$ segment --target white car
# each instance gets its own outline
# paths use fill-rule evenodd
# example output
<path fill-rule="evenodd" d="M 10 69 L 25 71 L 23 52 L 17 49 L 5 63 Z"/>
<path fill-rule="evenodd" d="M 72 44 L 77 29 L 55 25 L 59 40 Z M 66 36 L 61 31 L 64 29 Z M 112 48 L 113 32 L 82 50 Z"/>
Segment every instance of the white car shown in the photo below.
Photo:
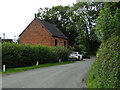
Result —
<path fill-rule="evenodd" d="M 83 55 L 81 54 L 78 53 L 80 52 L 73 52 L 69 55 L 69 59 L 71 59 L 75 60 L 73 59 L 78 60 L 83 60 Z"/>

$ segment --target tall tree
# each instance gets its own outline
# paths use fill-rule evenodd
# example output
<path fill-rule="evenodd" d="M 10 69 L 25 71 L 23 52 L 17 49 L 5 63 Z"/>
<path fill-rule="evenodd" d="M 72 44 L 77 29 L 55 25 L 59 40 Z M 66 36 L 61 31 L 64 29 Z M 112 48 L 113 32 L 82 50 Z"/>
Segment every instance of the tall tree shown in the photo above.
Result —
<path fill-rule="evenodd" d="M 80 3 L 82 2 L 75 4 L 74 7 L 73 7 L 76 12 L 76 15 L 80 18 L 77 18 L 77 22 L 76 23 L 77 27 L 76 27 L 78 31 L 78 35 L 79 34 L 77 38 L 76 39 L 76 44 L 83 44 L 86 48 L 87 52 L 90 52 L 93 48 L 90 47 L 92 46 L 90 45 L 96 45 L 97 41 L 94 41 L 95 39 L 94 37 L 94 40 L 91 36 L 93 33 L 95 37 L 95 34 L 93 30 L 95 29 L 93 29 L 96 23 L 96 18 L 98 17 L 100 9 L 102 9 L 103 5 L 103 3 L 89 2 Z M 91 34 L 91 31 L 92 29 L 92 33 Z M 96 43 L 94 44 L 93 43 L 93 42 Z M 91 43 L 92 41 L 92 44 Z"/>
<path fill-rule="evenodd" d="M 118 8 L 120 9 L 120 1 L 118 2 L 105 2 L 104 7 L 105 8 L 110 8 L 111 14 L 114 15 L 116 11 L 117 7 Z"/>
<path fill-rule="evenodd" d="M 95 26 L 97 36 L 100 41 L 103 41 L 108 39 L 114 34 L 115 35 L 119 35 L 120 33 L 119 26 L 120 28 L 120 9 L 116 6 L 116 10 L 115 8 L 112 8 L 110 7 L 118 4 L 120 2 L 116 3 L 112 3 L 114 4 L 110 3 L 113 5 L 109 5 L 109 3 L 106 3 L 104 7 L 106 7 L 106 4 L 108 8 L 104 8 L 104 9 L 100 11 L 99 18 L 98 16 L 97 21 L 96 28 Z M 112 10 L 114 9 L 115 11 Z"/>

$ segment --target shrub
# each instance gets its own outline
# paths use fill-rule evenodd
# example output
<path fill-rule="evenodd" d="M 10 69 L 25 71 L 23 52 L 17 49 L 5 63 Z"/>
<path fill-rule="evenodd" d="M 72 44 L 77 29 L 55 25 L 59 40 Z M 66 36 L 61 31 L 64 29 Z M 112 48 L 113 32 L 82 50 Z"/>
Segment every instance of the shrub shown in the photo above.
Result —
<path fill-rule="evenodd" d="M 67 61 L 68 59 L 68 57 L 71 51 L 63 47 L 56 47 L 55 50 L 55 52 L 57 56 L 57 60 L 59 60 L 59 59 L 63 61 Z"/>
<path fill-rule="evenodd" d="M 70 52 L 69 50 L 63 47 L 51 47 L 39 45 L 31 45 L 23 44 L 7 43 L 3 43 L 2 48 L 2 62 L 3 60 L 2 64 L 5 64 L 7 68 L 20 67 L 35 65 L 38 60 L 39 64 L 47 63 L 51 63 L 58 62 L 59 59 L 63 60 L 61 61 L 66 61 L 68 60 L 68 56 Z"/>
<path fill-rule="evenodd" d="M 78 44 L 80 45 L 75 44 L 74 47 L 76 48 L 74 50 L 79 52 L 84 55 L 87 54 L 86 46 L 82 44 Z"/>
<path fill-rule="evenodd" d="M 18 66 L 17 60 L 18 60 L 20 54 L 18 54 L 20 53 L 16 51 L 19 50 L 16 48 L 18 48 L 15 44 L 11 43 L 12 44 L 8 43 L 4 43 L 2 46 L 2 64 L 6 64 L 9 68 L 12 64 L 13 67 Z"/>
<path fill-rule="evenodd" d="M 112 37 L 108 40 L 107 41 L 102 43 L 100 47 L 96 57 L 96 61 L 93 64 L 88 73 L 87 78 L 87 88 L 116 88 L 120 87 L 120 58 L 119 60 L 120 56 L 120 50 L 119 52 L 120 48 L 120 37 L 118 36 L 114 36 Z"/>

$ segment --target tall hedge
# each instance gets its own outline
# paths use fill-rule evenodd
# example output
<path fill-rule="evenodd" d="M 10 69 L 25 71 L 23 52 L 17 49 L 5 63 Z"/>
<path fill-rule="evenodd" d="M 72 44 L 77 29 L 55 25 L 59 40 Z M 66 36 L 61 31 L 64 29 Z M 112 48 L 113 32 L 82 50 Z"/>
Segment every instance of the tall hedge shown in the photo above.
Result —
<path fill-rule="evenodd" d="M 102 43 L 97 54 L 96 60 L 93 64 L 89 71 L 88 75 L 87 76 L 87 88 L 117 88 L 119 87 L 120 89 L 120 37 L 118 36 L 114 36 L 112 37 L 108 40 L 107 41 Z"/>
<path fill-rule="evenodd" d="M 7 68 L 19 67 L 28 66 L 35 65 L 38 60 L 39 64 L 47 63 L 51 63 L 58 62 L 60 58 L 62 61 L 66 61 L 68 60 L 68 56 L 70 52 L 69 50 L 63 47 L 50 47 L 39 45 L 29 45 L 23 44 L 7 43 L 3 43 L 2 46 L 2 62 L 3 66 L 5 64 Z"/>

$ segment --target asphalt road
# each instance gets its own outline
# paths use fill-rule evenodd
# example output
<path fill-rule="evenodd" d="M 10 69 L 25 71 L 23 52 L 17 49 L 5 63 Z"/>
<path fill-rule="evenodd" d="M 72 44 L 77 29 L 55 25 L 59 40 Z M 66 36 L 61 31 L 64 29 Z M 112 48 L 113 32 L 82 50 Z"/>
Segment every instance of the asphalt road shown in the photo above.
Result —
<path fill-rule="evenodd" d="M 2 87 L 5 88 L 85 88 L 85 86 L 84 79 L 87 72 L 89 68 L 95 59 L 95 57 L 90 58 L 92 59 L 86 59 L 83 61 L 76 62 L 71 64 L 61 65 L 49 67 L 41 68 L 27 71 L 16 73 L 17 74 L 6 75 L 2 77 Z"/>

